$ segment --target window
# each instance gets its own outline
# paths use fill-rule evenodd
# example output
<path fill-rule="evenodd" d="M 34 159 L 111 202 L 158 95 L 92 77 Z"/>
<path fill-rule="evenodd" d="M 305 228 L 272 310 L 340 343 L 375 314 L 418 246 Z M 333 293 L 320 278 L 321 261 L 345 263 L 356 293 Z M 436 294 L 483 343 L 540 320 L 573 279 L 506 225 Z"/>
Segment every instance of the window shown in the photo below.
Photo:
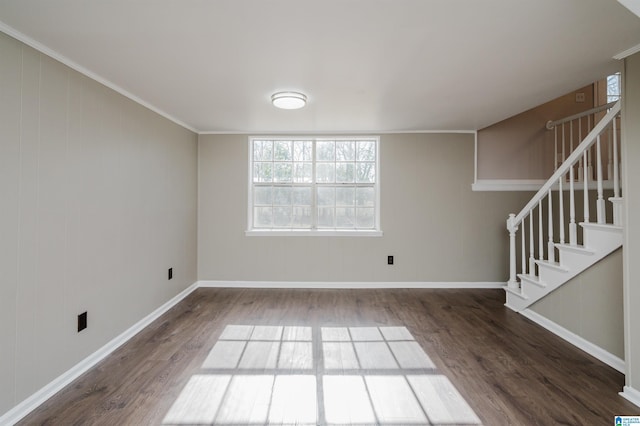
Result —
<path fill-rule="evenodd" d="M 379 142 L 378 137 L 337 138 L 249 138 L 250 173 L 248 234 L 271 234 L 283 230 L 283 234 L 307 234 L 327 235 L 333 232 L 342 235 L 351 232 L 360 235 L 379 235 L 379 166 L 378 162 Z"/>
<path fill-rule="evenodd" d="M 621 95 L 621 73 L 617 73 L 607 77 L 607 103 L 614 102 L 620 99 Z"/>

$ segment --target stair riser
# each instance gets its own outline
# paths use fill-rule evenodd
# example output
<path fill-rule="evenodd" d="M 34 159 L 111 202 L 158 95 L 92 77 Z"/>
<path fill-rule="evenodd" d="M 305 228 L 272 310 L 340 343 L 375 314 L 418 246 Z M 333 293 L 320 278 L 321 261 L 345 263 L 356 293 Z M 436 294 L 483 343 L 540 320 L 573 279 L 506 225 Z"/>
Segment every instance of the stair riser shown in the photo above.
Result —
<path fill-rule="evenodd" d="M 521 311 L 530 305 L 529 300 L 524 300 L 513 294 L 507 293 L 506 304 L 504 304 L 512 310 L 517 312 Z"/>
<path fill-rule="evenodd" d="M 527 295 L 531 300 L 536 300 L 542 297 L 549 292 L 547 287 L 541 287 L 537 285 L 524 281 L 521 284 L 523 293 Z"/>
<path fill-rule="evenodd" d="M 584 254 L 576 252 L 560 249 L 560 256 L 559 258 L 561 266 L 562 265 L 568 268 L 567 269 L 572 271 L 577 270 L 583 270 L 590 266 L 594 262 L 595 256 L 592 254 Z"/>
<path fill-rule="evenodd" d="M 584 228 L 584 245 L 589 249 L 597 249 L 598 252 L 611 252 L 622 244 L 622 235 L 618 232 L 611 232 L 606 230 L 602 230 L 590 228 Z"/>
<path fill-rule="evenodd" d="M 567 280 L 570 273 L 550 268 L 543 265 L 539 265 L 539 274 L 540 280 L 548 285 L 548 287 L 556 287 Z"/>

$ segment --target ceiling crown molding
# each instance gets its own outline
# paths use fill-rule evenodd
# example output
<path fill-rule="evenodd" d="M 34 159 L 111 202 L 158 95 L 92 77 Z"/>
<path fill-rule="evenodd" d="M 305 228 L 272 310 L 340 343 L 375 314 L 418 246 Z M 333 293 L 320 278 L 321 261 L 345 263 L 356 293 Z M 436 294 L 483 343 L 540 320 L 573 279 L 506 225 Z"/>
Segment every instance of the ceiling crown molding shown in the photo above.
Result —
<path fill-rule="evenodd" d="M 27 45 L 41 53 L 50 57 L 85 76 L 92 79 L 150 110 L 186 129 L 198 134 L 198 130 L 178 119 L 172 116 L 133 94 L 95 73 L 71 60 L 50 48 L 18 31 L 1 21 L 0 22 L 0 31 L 17 40 Z"/>
<path fill-rule="evenodd" d="M 626 58 L 636 53 L 640 52 L 640 44 L 638 44 L 624 51 L 619 53 L 613 57 L 613 58 L 617 60 L 621 60 Z"/>

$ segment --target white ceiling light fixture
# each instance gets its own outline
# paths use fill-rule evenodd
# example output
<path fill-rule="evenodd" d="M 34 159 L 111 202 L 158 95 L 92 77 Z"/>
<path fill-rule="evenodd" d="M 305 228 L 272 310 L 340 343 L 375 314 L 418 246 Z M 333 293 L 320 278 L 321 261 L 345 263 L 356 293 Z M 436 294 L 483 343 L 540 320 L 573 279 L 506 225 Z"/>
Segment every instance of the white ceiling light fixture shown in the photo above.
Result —
<path fill-rule="evenodd" d="M 300 109 L 306 105 L 307 98 L 304 94 L 296 92 L 290 92 L 278 92 L 272 95 L 271 98 L 273 105 L 278 108 L 285 109 Z"/>

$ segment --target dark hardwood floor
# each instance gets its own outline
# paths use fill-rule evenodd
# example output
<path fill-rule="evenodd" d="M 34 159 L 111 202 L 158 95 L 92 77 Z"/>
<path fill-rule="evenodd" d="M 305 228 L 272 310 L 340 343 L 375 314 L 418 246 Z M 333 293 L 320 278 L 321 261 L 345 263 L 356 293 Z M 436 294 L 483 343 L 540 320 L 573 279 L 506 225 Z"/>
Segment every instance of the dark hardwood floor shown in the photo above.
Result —
<path fill-rule="evenodd" d="M 610 425 L 617 414 L 638 414 L 639 409 L 618 395 L 624 384 L 623 375 L 503 306 L 504 294 L 503 290 L 343 290 L 203 289 L 197 290 L 91 370 L 79 378 L 21 421 L 25 425 L 159 425 L 191 377 L 201 370 L 204 360 L 228 324 L 324 326 L 405 326 L 435 364 L 438 373 L 446 376 L 485 425 Z"/>

